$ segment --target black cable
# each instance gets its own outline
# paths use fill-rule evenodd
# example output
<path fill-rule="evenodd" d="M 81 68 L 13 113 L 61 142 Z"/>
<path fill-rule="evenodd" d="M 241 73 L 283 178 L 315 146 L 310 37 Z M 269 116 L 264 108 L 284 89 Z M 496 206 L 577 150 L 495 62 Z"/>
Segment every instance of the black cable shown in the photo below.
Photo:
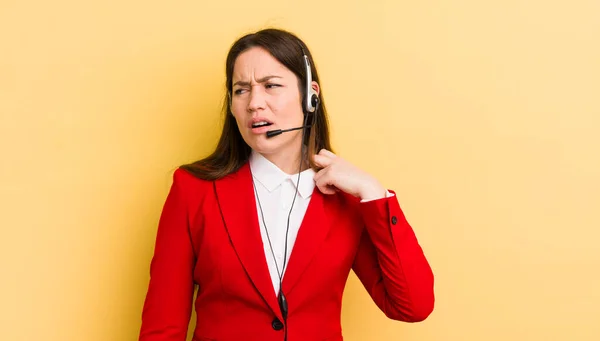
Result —
<path fill-rule="evenodd" d="M 288 304 L 284 292 L 283 294 L 282 280 L 287 264 L 287 258 L 288 240 L 290 220 L 294 204 L 299 190 L 300 182 L 300 176 L 305 157 L 307 152 L 305 143 L 304 142 L 307 128 L 302 130 L 301 151 L 301 155 L 295 193 L 288 215 L 287 222 L 284 253 L 284 260 L 281 273 L 275 256 L 270 238 L 264 217 L 264 215 L 254 180 L 253 183 L 260 211 L 268 242 L 271 250 L 271 254 L 275 263 L 279 279 L 279 286 L 278 301 L 284 322 L 283 320 L 284 330 L 284 341 L 287 341 L 287 337 L 288 327 L 287 323 L 288 309 Z M 309 114 L 306 114 L 304 118 L 304 126 L 307 126 Z M 318 102 L 317 107 L 318 109 Z"/>

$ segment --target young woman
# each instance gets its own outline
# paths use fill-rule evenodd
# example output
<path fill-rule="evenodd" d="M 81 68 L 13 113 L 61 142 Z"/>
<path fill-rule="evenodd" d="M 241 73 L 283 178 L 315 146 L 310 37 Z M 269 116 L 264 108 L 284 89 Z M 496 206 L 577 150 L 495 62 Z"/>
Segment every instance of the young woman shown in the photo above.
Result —
<path fill-rule="evenodd" d="M 331 150 L 326 112 L 317 71 L 307 46 L 295 35 L 283 30 L 267 29 L 240 38 L 232 46 L 226 60 L 227 101 L 224 106 L 225 119 L 222 133 L 215 151 L 204 159 L 177 169 L 160 219 L 151 269 L 151 277 L 142 315 L 140 341 L 185 341 L 196 287 L 195 309 L 197 316 L 194 340 L 241 341 L 284 341 L 342 341 L 341 320 L 342 296 L 350 270 L 354 271 L 377 306 L 391 319 L 409 322 L 423 321 L 434 308 L 434 281 L 432 271 L 411 227 L 405 218 L 394 191 L 385 189 L 376 179 L 335 154 Z"/>

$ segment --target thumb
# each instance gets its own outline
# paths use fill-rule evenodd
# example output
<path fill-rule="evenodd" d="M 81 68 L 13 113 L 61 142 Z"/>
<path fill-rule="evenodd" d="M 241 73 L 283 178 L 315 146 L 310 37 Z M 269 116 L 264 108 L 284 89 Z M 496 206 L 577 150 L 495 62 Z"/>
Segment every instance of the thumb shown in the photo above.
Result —
<path fill-rule="evenodd" d="M 330 165 L 333 161 L 333 160 L 325 156 L 317 154 L 314 154 L 313 157 L 313 162 L 318 166 L 322 168 L 324 168 Z"/>

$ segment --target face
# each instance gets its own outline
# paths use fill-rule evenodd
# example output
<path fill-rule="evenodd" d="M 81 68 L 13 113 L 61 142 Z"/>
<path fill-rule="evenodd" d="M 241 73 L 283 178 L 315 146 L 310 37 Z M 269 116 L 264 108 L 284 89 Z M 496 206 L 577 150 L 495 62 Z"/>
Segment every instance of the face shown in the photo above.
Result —
<path fill-rule="evenodd" d="M 291 131 L 271 138 L 266 138 L 266 131 L 280 129 L 287 129 L 302 126 L 304 118 L 302 108 L 298 77 L 283 65 L 266 50 L 259 47 L 254 47 L 240 54 L 235 62 L 233 71 L 231 109 L 243 138 L 252 149 L 265 155 L 280 153 L 289 153 L 293 155 L 300 153 L 302 130 Z"/>

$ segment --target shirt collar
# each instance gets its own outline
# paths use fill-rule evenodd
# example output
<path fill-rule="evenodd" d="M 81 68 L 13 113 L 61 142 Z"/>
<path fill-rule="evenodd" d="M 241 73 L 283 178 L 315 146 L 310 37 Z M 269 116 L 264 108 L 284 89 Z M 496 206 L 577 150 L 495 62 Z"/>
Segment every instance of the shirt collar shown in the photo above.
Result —
<path fill-rule="evenodd" d="M 289 175 L 284 172 L 258 152 L 252 151 L 249 160 L 250 168 L 254 179 L 261 183 L 270 193 L 285 181 L 290 179 L 295 188 L 298 178 L 298 173 Z M 313 169 L 310 168 L 300 173 L 300 184 L 297 186 L 299 195 L 304 199 L 309 198 L 312 194 L 315 186 L 314 177 L 315 173 Z"/>

